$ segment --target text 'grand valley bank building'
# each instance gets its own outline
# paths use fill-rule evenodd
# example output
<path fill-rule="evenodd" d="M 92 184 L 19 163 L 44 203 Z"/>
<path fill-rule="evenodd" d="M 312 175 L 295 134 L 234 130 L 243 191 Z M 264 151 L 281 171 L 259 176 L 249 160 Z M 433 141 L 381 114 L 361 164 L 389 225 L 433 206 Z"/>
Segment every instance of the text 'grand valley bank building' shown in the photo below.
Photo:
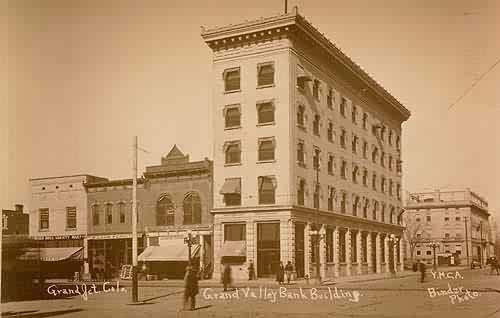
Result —
<path fill-rule="evenodd" d="M 214 230 L 214 277 L 220 276 L 221 263 L 241 264 L 233 272 L 237 277 L 245 262 L 253 261 L 259 278 L 274 274 L 280 262 L 292 261 L 299 277 L 316 276 L 316 263 L 319 257 L 321 277 L 328 277 L 389 272 L 392 260 L 396 263 L 397 270 L 402 269 L 403 247 L 397 239 L 403 237 L 403 228 L 399 219 L 401 208 L 401 124 L 411 116 L 408 110 L 300 15 L 296 7 L 291 13 L 228 26 L 202 30 L 202 37 L 213 52 L 214 183 L 213 200 Z"/>

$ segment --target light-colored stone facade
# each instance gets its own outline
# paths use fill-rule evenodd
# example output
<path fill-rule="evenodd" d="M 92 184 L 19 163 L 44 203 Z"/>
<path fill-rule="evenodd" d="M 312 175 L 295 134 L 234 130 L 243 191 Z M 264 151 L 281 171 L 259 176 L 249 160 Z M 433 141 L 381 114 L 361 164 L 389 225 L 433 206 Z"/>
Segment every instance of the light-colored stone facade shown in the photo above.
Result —
<path fill-rule="evenodd" d="M 279 256 L 269 266 L 275 267 L 277 260 L 285 264 L 289 261 L 296 265 L 299 276 L 316 276 L 316 260 L 311 259 L 317 240 L 312 238 L 312 231 L 316 230 L 320 235 L 319 245 L 320 275 L 324 277 L 388 271 L 390 267 L 380 264 L 380 235 L 402 237 L 403 227 L 397 223 L 401 209 L 401 124 L 410 117 L 409 111 L 372 79 L 295 11 L 289 14 L 203 31 L 202 36 L 213 52 L 214 188 L 214 209 L 215 276 L 219 275 L 221 267 L 219 251 L 224 246 L 224 226 L 236 223 L 246 224 L 246 261 L 253 260 L 258 276 L 267 271 L 260 263 L 267 257 L 276 257 L 277 251 L 265 251 L 264 243 L 259 255 L 258 225 L 271 222 L 279 225 Z M 227 207 L 221 190 L 229 178 L 241 178 L 241 205 Z M 274 179 L 274 204 L 259 204 L 259 178 L 271 175 Z M 272 101 L 274 108 L 274 122 L 258 124 L 258 106 L 259 101 Z M 274 138 L 274 160 L 258 160 L 260 138 Z M 258 86 L 258 69 L 264 63 L 272 63 L 274 71 L 272 85 Z M 235 141 L 241 144 L 241 160 L 237 163 L 226 164 L 226 144 Z M 240 125 L 225 128 L 225 109 L 235 105 L 240 109 Z M 239 68 L 240 86 L 237 90 L 225 91 L 225 73 Z M 320 171 L 313 167 L 314 149 L 320 149 Z M 304 203 L 298 201 L 298 189 L 301 180 L 305 181 Z M 314 206 L 313 200 L 316 182 L 319 181 L 319 207 Z M 298 142 L 304 145 L 304 162 L 298 159 Z M 367 248 L 365 261 L 360 261 L 362 244 Z M 318 135 L 314 131 L 313 122 L 319 114 Z M 298 111 L 304 109 L 304 123 L 299 123 Z M 345 242 L 346 252 L 339 255 L 340 243 Z M 340 145 L 342 130 L 345 130 L 345 146 Z M 345 193 L 345 210 L 341 211 L 341 197 Z M 343 116 L 340 110 L 343 97 L 346 102 Z M 342 160 L 346 166 L 345 176 L 341 177 Z M 382 176 L 386 179 L 385 191 L 381 191 Z M 304 87 L 298 85 L 298 78 L 306 79 Z M 316 99 L 314 89 L 314 83 L 320 83 Z M 328 169 L 329 156 L 333 156 L 332 169 Z M 372 174 L 376 174 L 375 189 L 372 185 Z M 329 91 L 333 93 L 331 106 L 328 101 Z M 363 154 L 363 142 L 367 143 L 366 155 Z M 368 178 L 363 183 L 363 173 L 366 169 Z M 245 273 L 246 267 L 242 265 L 236 267 Z M 399 248 L 395 255 L 399 257 L 403 249 Z M 365 201 L 368 207 L 364 215 L 363 208 Z M 334 246 L 327 256 L 328 245 Z M 358 140 L 354 151 L 352 140 Z M 378 154 L 372 161 L 374 148 Z M 358 173 L 353 176 L 353 170 L 357 168 Z M 379 240 L 372 240 L 378 234 Z"/>
<path fill-rule="evenodd" d="M 419 230 L 416 239 L 420 241 L 415 248 L 414 257 L 421 258 L 429 264 L 433 262 L 433 250 L 429 245 L 430 241 L 440 244 L 436 249 L 436 254 L 442 255 L 458 253 L 461 264 L 469 263 L 473 260 L 482 260 L 483 265 L 491 254 L 490 243 L 490 228 L 488 206 L 487 201 L 475 193 L 467 189 L 467 190 L 450 191 L 438 190 L 431 192 L 410 193 L 407 199 L 405 210 L 405 221 L 409 228 L 419 226 Z M 406 246 L 407 250 L 410 251 L 410 246 Z M 467 254 L 469 257 L 467 262 Z"/>

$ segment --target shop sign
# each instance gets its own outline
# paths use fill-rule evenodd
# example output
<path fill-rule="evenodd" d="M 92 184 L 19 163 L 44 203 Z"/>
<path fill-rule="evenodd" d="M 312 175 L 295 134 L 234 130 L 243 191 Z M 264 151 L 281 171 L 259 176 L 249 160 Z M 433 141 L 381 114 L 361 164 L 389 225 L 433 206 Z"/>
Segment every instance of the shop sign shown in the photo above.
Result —
<path fill-rule="evenodd" d="M 85 238 L 85 235 L 81 234 L 82 235 L 65 235 L 47 236 L 35 236 L 31 237 L 32 239 L 37 240 L 62 240 L 81 239 Z"/>

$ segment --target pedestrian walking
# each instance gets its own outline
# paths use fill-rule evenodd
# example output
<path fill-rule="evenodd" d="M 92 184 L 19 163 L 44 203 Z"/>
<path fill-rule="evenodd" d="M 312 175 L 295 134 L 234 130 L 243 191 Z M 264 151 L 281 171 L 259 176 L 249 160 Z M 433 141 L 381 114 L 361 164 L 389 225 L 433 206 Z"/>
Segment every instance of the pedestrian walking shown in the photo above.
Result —
<path fill-rule="evenodd" d="M 276 276 L 276 280 L 280 285 L 284 283 L 284 275 L 285 269 L 283 263 L 284 262 L 280 262 L 279 268 L 278 268 Z"/>
<path fill-rule="evenodd" d="M 228 287 L 229 285 L 230 287 L 232 279 L 231 274 L 231 269 L 229 264 L 227 262 L 224 267 L 222 278 L 223 288 L 224 286 L 224 291 L 227 291 Z"/>
<path fill-rule="evenodd" d="M 289 284 L 293 274 L 293 266 L 291 262 L 292 261 L 288 261 L 286 266 L 285 267 L 285 272 L 288 285 Z"/>
<path fill-rule="evenodd" d="M 421 260 L 420 259 L 419 264 L 420 278 L 420 282 L 423 283 L 425 279 L 426 270 L 426 266 L 424 262 Z"/>
<path fill-rule="evenodd" d="M 184 295 L 183 310 L 186 310 L 187 305 L 189 301 L 189 310 L 194 310 L 196 303 L 196 296 L 199 292 L 198 279 L 198 274 L 196 270 L 189 264 L 186 269 L 184 280 L 185 289 L 184 290 Z"/>
<path fill-rule="evenodd" d="M 252 260 L 250 260 L 248 268 L 249 280 L 255 280 L 255 271 L 254 264 Z"/>

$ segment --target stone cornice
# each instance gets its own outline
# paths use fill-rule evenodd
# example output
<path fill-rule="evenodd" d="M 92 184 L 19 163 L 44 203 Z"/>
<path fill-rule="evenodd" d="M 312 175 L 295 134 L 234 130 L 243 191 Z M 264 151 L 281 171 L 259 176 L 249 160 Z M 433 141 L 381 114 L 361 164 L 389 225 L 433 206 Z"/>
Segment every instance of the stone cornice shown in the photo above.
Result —
<path fill-rule="evenodd" d="M 209 29 L 202 28 L 202 37 L 210 48 L 214 50 L 223 47 L 232 46 L 239 43 L 253 42 L 262 38 L 279 34 L 290 36 L 290 32 L 302 34 L 324 49 L 327 53 L 341 63 L 354 74 L 372 91 L 377 95 L 380 96 L 398 112 L 402 117 L 404 122 L 410 117 L 411 113 L 393 96 L 378 83 L 365 71 L 345 54 L 326 37 L 309 23 L 305 18 L 298 14 L 298 10 L 296 6 L 291 13 L 281 15 L 227 26 Z"/>

